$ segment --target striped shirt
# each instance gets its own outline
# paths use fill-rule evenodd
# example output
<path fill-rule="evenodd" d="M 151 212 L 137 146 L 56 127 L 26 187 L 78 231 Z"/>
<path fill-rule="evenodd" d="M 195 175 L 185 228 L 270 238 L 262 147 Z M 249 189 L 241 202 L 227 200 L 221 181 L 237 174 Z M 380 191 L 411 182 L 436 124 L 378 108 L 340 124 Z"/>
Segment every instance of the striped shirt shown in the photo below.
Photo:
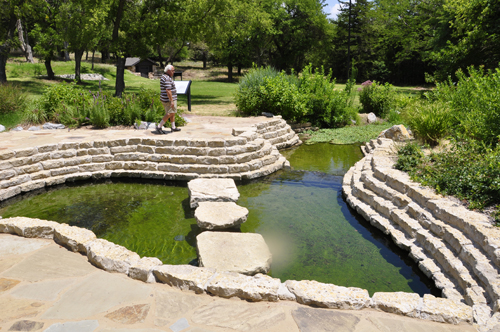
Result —
<path fill-rule="evenodd" d="M 163 74 L 160 80 L 160 89 L 161 87 L 160 100 L 163 102 L 169 102 L 169 99 L 166 90 L 171 90 L 172 96 L 173 101 L 177 100 L 177 93 L 175 84 L 172 78 L 166 74 Z"/>

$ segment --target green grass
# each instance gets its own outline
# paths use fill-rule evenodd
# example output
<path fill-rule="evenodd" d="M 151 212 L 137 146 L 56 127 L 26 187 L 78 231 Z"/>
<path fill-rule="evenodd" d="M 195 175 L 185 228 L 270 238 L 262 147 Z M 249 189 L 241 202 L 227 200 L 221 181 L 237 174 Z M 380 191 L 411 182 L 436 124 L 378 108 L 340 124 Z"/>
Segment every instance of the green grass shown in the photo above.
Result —
<path fill-rule="evenodd" d="M 367 142 L 372 139 L 376 138 L 383 130 L 390 128 L 393 125 L 389 123 L 384 123 L 380 124 L 372 124 L 364 126 L 352 126 L 335 129 L 321 129 L 317 131 L 308 131 L 307 134 L 311 135 L 311 138 L 307 140 L 306 144 L 322 143 L 327 142 L 334 144 L 350 144 Z"/>
<path fill-rule="evenodd" d="M 0 114 L 0 124 L 2 124 L 7 130 L 16 127 L 22 120 L 22 114 L 18 113 L 8 113 L 6 114 Z"/>

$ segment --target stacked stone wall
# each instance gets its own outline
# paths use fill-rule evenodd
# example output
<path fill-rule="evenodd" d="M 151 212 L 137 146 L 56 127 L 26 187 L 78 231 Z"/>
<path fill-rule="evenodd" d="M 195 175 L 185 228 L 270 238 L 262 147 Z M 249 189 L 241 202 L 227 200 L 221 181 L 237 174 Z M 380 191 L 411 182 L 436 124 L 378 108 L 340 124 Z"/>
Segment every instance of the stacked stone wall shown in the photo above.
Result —
<path fill-rule="evenodd" d="M 410 256 L 424 273 L 435 282 L 436 287 L 442 291 L 442 296 L 457 303 L 465 303 L 473 309 L 475 323 L 483 330 L 498 319 L 500 306 L 500 230 L 493 226 L 486 215 L 468 210 L 456 201 L 437 194 L 432 190 L 412 181 L 406 173 L 393 169 L 394 164 L 397 160 L 395 143 L 389 139 L 380 138 L 372 141 L 362 148 L 366 156 L 352 167 L 344 177 L 343 188 L 348 204 L 374 226 L 391 237 L 400 248 L 408 251 Z"/>
<path fill-rule="evenodd" d="M 223 177 L 238 180 L 255 178 L 267 175 L 283 168 L 286 159 L 280 155 L 277 147 L 286 147 L 299 143 L 298 137 L 280 117 L 259 124 L 228 139 L 164 138 L 134 138 L 86 142 L 65 142 L 40 146 L 18 150 L 11 150 L 0 152 L 0 202 L 21 193 L 50 186 L 79 180 L 124 177 L 173 180 L 188 180 L 199 177 Z M 274 136 L 268 139 L 261 136 Z"/>

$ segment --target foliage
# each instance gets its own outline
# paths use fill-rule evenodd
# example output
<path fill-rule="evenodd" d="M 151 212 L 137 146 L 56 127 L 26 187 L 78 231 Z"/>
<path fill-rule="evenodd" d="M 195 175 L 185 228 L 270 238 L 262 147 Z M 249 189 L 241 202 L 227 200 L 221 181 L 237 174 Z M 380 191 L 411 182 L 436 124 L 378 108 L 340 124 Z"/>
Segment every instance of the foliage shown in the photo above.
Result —
<path fill-rule="evenodd" d="M 416 101 L 405 109 L 405 118 L 413 133 L 425 143 L 434 146 L 438 144 L 439 140 L 451 133 L 453 118 L 453 114 L 447 103 L 435 101 L 436 102 Z"/>
<path fill-rule="evenodd" d="M 263 112 L 269 112 L 276 115 L 282 115 L 284 119 L 295 122 L 313 122 L 321 126 L 336 127 L 346 125 L 352 119 L 356 119 L 356 111 L 352 105 L 353 99 L 352 89 L 355 81 L 351 80 L 344 91 L 335 90 L 335 80 L 332 81 L 331 72 L 325 76 L 324 68 L 319 68 L 313 73 L 312 66 L 308 65 L 298 77 L 293 74 L 288 76 L 284 71 L 279 72 L 271 68 L 254 68 L 242 79 L 235 97 L 235 102 L 240 111 L 247 115 L 259 115 Z"/>
<path fill-rule="evenodd" d="M 384 130 L 390 128 L 393 124 L 385 123 L 379 124 L 375 123 L 364 126 L 350 126 L 334 129 L 321 129 L 317 131 L 307 131 L 306 133 L 312 136 L 305 143 L 308 144 L 329 142 L 335 144 L 346 144 L 363 143 L 375 138 Z"/>
<path fill-rule="evenodd" d="M 37 102 L 34 109 L 30 109 L 25 112 L 25 121 L 36 124 L 51 120 L 72 127 L 90 124 L 98 128 L 104 128 L 109 126 L 120 125 L 130 126 L 139 121 L 159 122 L 164 115 L 164 110 L 159 98 L 159 92 L 154 92 L 141 86 L 138 94 L 124 94 L 121 98 L 113 96 L 111 91 L 99 91 L 95 93 L 83 90 L 74 84 L 61 83 L 52 85 L 46 89 L 44 93 Z M 176 125 L 182 126 L 186 123 L 182 116 L 182 111 L 178 110 L 176 114 Z"/>
<path fill-rule="evenodd" d="M 460 135 L 482 141 L 493 146 L 497 144 L 500 136 L 500 69 L 484 71 L 483 66 L 476 69 L 473 67 L 469 67 L 467 76 L 463 71 L 459 70 L 456 74 L 459 82 L 455 83 L 449 80 L 438 85 L 431 97 L 437 100 L 446 100 L 453 112 L 455 129 Z"/>
<path fill-rule="evenodd" d="M 23 112 L 26 107 L 28 102 L 26 93 L 20 88 L 14 84 L 5 83 L 0 85 L 0 115 L 10 113 Z"/>
<path fill-rule="evenodd" d="M 374 82 L 368 81 L 362 82 L 362 87 L 359 95 L 360 101 L 363 107 L 363 113 L 369 113 L 373 112 L 377 117 L 384 117 L 388 114 L 390 110 L 394 105 L 394 101 L 396 97 L 396 92 L 394 88 L 391 84 L 387 83 L 383 84 L 378 84 L 375 80 Z"/>
<path fill-rule="evenodd" d="M 405 157 L 406 161 L 398 162 L 398 168 L 408 170 L 413 179 L 436 189 L 438 193 L 455 196 L 460 199 L 467 200 L 471 209 L 481 209 L 487 206 L 500 204 L 500 147 L 490 148 L 483 143 L 473 140 L 458 141 L 453 140 L 448 150 L 440 153 L 433 153 L 428 157 L 422 158 L 421 153 L 412 148 L 400 149 L 400 159 L 405 151 L 413 152 L 412 157 Z"/>
<path fill-rule="evenodd" d="M 398 160 L 395 166 L 396 169 L 408 172 L 412 170 L 421 164 L 424 157 L 421 147 L 415 142 L 410 142 L 403 145 L 398 148 Z"/>
<path fill-rule="evenodd" d="M 337 127 L 344 126 L 356 118 L 357 113 L 352 104 L 353 98 L 352 92 L 354 84 L 354 79 L 350 80 L 343 91 L 339 91 L 335 89 L 335 79 L 333 79 L 331 70 L 325 77 L 324 67 L 316 69 L 314 73 L 312 71 L 312 65 L 307 65 L 299 77 L 299 93 L 305 100 L 305 108 L 307 112 L 306 120 L 322 126 L 329 127 Z"/>

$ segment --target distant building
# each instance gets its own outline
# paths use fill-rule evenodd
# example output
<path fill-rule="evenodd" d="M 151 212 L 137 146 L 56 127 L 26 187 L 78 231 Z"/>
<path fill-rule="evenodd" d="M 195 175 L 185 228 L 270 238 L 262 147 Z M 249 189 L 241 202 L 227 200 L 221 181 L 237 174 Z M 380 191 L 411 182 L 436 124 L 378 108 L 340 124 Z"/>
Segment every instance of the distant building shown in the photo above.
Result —
<path fill-rule="evenodd" d="M 125 68 L 136 74 L 146 78 L 152 78 L 153 74 L 157 71 L 159 64 L 150 59 L 146 59 L 142 60 L 139 58 L 134 57 L 126 58 Z"/>

